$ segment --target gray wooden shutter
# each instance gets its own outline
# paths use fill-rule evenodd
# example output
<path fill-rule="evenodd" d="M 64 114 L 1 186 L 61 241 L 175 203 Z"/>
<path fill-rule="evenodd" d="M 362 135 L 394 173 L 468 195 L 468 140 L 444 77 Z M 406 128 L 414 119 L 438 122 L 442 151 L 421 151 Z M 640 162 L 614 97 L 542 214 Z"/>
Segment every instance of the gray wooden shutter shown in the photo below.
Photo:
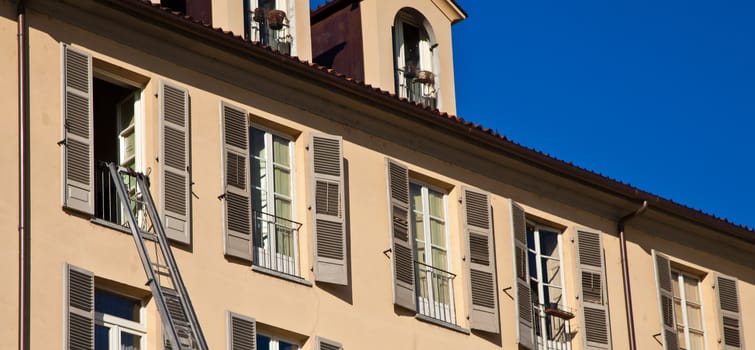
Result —
<path fill-rule="evenodd" d="M 394 304 L 416 312 L 416 301 L 415 286 L 413 238 L 409 222 L 409 182 L 408 169 L 397 162 L 386 159 L 387 176 L 389 200 L 389 210 L 391 231 L 394 290 Z"/>
<path fill-rule="evenodd" d="M 252 262 L 252 229 L 251 198 L 249 182 L 249 166 L 247 161 L 249 157 L 249 129 L 246 111 L 221 102 L 221 114 L 223 149 L 224 221 L 224 249 L 225 255 Z"/>
<path fill-rule="evenodd" d="M 227 324 L 228 334 L 228 343 L 227 348 L 230 350 L 257 350 L 256 335 L 256 322 L 254 318 L 249 317 L 230 312 L 228 312 Z"/>
<path fill-rule="evenodd" d="M 720 274 L 716 276 L 716 288 L 718 296 L 719 318 L 719 328 L 722 339 L 721 342 L 725 350 L 744 349 L 742 328 L 741 323 L 740 304 L 737 287 L 737 280 L 738 279 Z"/>
<path fill-rule="evenodd" d="M 664 350 L 679 350 L 677 327 L 674 312 L 674 300 L 670 262 L 666 256 L 654 250 L 653 249 L 652 254 L 655 271 L 660 317 L 662 327 L 661 332 Z"/>
<path fill-rule="evenodd" d="M 578 273 L 580 279 L 581 293 L 580 300 L 585 343 L 585 349 L 611 349 L 611 343 L 609 318 L 606 294 L 604 257 L 601 234 L 600 232 L 581 229 L 578 229 L 576 233 Z"/>
<path fill-rule="evenodd" d="M 464 187 L 462 200 L 463 206 L 465 239 L 467 247 L 467 264 L 469 276 L 470 304 L 470 328 L 496 334 L 500 332 L 494 246 L 494 238 L 492 228 L 492 217 L 489 194 L 485 192 Z"/>
<path fill-rule="evenodd" d="M 317 338 L 316 336 L 316 341 L 315 350 L 343 350 L 343 346 L 340 343 L 325 339 L 318 336 Z"/>
<path fill-rule="evenodd" d="M 161 190 L 160 205 L 163 218 L 163 223 L 167 237 L 175 241 L 187 244 L 191 244 L 191 193 L 190 160 L 190 108 L 188 91 L 183 88 L 161 81 L 160 86 L 160 140 L 161 144 L 159 159 L 161 163 L 160 172 Z"/>
<path fill-rule="evenodd" d="M 66 320 L 65 324 L 66 332 L 65 349 L 78 350 L 94 349 L 94 332 L 95 328 L 94 319 L 94 274 L 88 271 L 71 265 L 66 265 L 65 270 L 65 275 L 66 286 L 65 290 L 66 310 L 65 314 Z"/>
<path fill-rule="evenodd" d="M 63 44 L 62 49 L 63 71 L 63 131 L 64 141 L 63 145 L 64 171 L 63 179 L 64 183 L 63 190 L 64 207 L 90 215 L 94 215 L 93 142 L 93 113 L 92 64 L 91 55 Z"/>
<path fill-rule="evenodd" d="M 312 134 L 310 140 L 311 172 L 314 223 L 313 227 L 314 253 L 315 258 L 314 265 L 315 279 L 319 281 L 342 285 L 348 285 L 345 232 L 344 183 L 342 137 L 322 134 Z"/>
<path fill-rule="evenodd" d="M 527 251 L 526 219 L 524 209 L 511 201 L 511 221 L 512 227 L 511 229 L 512 237 L 514 277 L 514 290 L 517 320 L 517 341 L 519 345 L 527 349 L 534 349 L 533 306 L 531 298 L 530 281 L 528 268 Z"/>

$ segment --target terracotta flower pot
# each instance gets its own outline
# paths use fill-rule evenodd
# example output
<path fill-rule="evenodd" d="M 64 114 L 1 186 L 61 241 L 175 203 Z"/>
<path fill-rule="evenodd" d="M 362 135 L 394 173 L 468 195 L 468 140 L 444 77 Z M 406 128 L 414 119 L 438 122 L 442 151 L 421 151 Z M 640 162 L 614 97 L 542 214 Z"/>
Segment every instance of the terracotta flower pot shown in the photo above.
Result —
<path fill-rule="evenodd" d="M 434 82 L 434 75 L 431 71 L 422 70 L 417 73 L 417 81 L 418 81 L 425 84 L 433 84 Z"/>
<path fill-rule="evenodd" d="M 255 8 L 253 14 L 253 20 L 256 22 L 261 23 L 265 21 L 265 17 L 264 10 L 263 8 Z"/>
<path fill-rule="evenodd" d="M 278 30 L 282 29 L 284 24 L 284 20 L 286 19 L 286 15 L 284 11 L 280 10 L 270 10 L 268 14 L 268 24 L 270 28 L 274 30 Z"/>

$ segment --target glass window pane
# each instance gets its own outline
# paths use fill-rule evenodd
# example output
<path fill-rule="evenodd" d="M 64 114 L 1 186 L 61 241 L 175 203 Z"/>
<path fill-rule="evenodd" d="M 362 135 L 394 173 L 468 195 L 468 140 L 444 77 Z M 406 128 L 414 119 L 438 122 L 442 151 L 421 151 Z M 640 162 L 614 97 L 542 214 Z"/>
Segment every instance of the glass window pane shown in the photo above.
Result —
<path fill-rule="evenodd" d="M 674 296 L 678 298 L 681 297 L 680 291 L 679 288 L 679 275 L 676 271 L 672 271 L 672 287 Z"/>
<path fill-rule="evenodd" d="M 537 281 L 537 264 L 536 257 L 534 253 L 528 251 L 527 256 L 528 254 L 528 265 L 530 277 L 536 279 Z"/>
<path fill-rule="evenodd" d="M 135 114 L 134 109 L 134 96 L 132 95 L 118 105 L 119 113 L 119 128 L 118 132 L 120 132 L 132 125 L 134 125 Z"/>
<path fill-rule="evenodd" d="M 678 325 L 682 325 L 683 327 L 683 316 L 680 301 L 675 301 L 674 304 L 674 308 L 675 318 Z"/>
<path fill-rule="evenodd" d="M 291 344 L 284 341 L 279 341 L 279 350 L 293 350 L 297 349 L 296 345 Z"/>
<path fill-rule="evenodd" d="M 446 251 L 436 248 L 432 248 L 432 266 L 444 271 L 447 271 L 447 258 Z"/>
<path fill-rule="evenodd" d="M 411 215 L 413 232 L 417 241 L 425 241 L 424 222 L 423 217 L 421 213 L 416 212 L 412 212 Z"/>
<path fill-rule="evenodd" d="M 121 341 L 120 350 L 140 350 L 140 343 L 141 337 L 137 335 L 121 332 Z"/>
<path fill-rule="evenodd" d="M 692 306 L 688 304 L 687 307 L 688 327 L 698 330 L 702 330 L 702 318 L 701 309 L 696 306 Z"/>
<path fill-rule="evenodd" d="M 101 325 L 95 325 L 95 350 L 109 350 L 109 334 L 110 330 L 108 327 Z"/>
<path fill-rule="evenodd" d="M 424 241 L 418 240 L 416 241 L 417 251 L 417 255 L 416 257 L 419 262 L 426 263 L 425 252 L 425 245 Z"/>
<path fill-rule="evenodd" d="M 548 256 L 554 257 L 558 258 L 558 234 L 553 232 L 542 230 L 539 230 L 540 242 L 540 250 L 541 254 Z"/>
<path fill-rule="evenodd" d="M 445 219 L 444 210 L 443 194 L 437 191 L 429 190 L 429 203 L 430 215 L 438 218 Z"/>
<path fill-rule="evenodd" d="M 287 197 L 291 197 L 291 178 L 289 170 L 278 168 L 274 168 L 274 193 L 283 195 Z"/>
<path fill-rule="evenodd" d="M 421 211 L 423 210 L 421 190 L 421 186 L 418 185 L 413 183 L 410 183 L 410 185 L 411 209 L 417 211 Z"/>
<path fill-rule="evenodd" d="M 437 246 L 444 247 L 446 246 L 445 227 L 444 223 L 432 219 L 430 220 L 431 238 L 431 243 Z"/>
<path fill-rule="evenodd" d="M 141 301 L 136 300 L 97 289 L 95 292 L 95 311 L 115 316 L 132 321 L 139 322 L 139 311 L 141 307 Z"/>
<path fill-rule="evenodd" d="M 257 350 L 270 350 L 270 348 L 271 338 L 263 335 L 257 334 L 256 341 L 257 339 Z"/>
<path fill-rule="evenodd" d="M 678 328 L 678 332 L 679 344 L 680 349 L 688 349 L 686 343 L 686 339 L 684 333 L 684 329 L 682 328 Z"/>
<path fill-rule="evenodd" d="M 562 297 L 563 293 L 561 288 L 551 287 L 544 287 L 544 300 L 546 307 L 552 304 L 560 305 L 562 301 Z"/>
<path fill-rule="evenodd" d="M 551 285 L 556 286 L 561 286 L 560 261 L 554 259 L 542 258 L 542 271 L 544 282 Z"/>
<path fill-rule="evenodd" d="M 685 275 L 684 277 L 685 297 L 687 301 L 693 302 L 697 304 L 699 303 L 699 289 L 698 285 L 699 281 L 696 278 Z"/>
<path fill-rule="evenodd" d="M 279 198 L 275 198 L 275 216 L 288 220 L 291 220 L 292 216 L 292 211 L 291 204 L 290 200 Z M 278 224 L 285 225 L 289 224 L 285 221 L 283 221 Z M 270 218 L 271 220 L 274 218 Z"/>
<path fill-rule="evenodd" d="M 273 136 L 273 157 L 274 163 L 279 165 L 290 166 L 290 157 L 289 140 L 277 136 Z"/>
<path fill-rule="evenodd" d="M 527 247 L 530 249 L 534 250 L 535 248 L 535 238 L 534 233 L 535 229 L 532 225 L 528 225 L 526 226 L 527 240 Z M 532 269 L 529 271 L 533 271 Z"/>
<path fill-rule="evenodd" d="M 691 332 L 690 333 L 690 343 L 688 349 L 693 350 L 702 350 L 705 348 L 704 343 L 704 338 L 703 334 L 699 334 Z"/>

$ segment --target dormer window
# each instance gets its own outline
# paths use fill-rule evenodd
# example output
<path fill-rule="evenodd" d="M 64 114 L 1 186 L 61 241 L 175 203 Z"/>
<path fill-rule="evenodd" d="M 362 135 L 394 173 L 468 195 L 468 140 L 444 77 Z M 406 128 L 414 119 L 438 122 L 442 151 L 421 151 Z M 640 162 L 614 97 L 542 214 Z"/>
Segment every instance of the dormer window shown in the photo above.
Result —
<path fill-rule="evenodd" d="M 293 39 L 291 35 L 293 31 L 292 25 L 293 13 L 293 7 L 288 4 L 294 0 L 245 0 L 245 39 L 255 42 L 261 43 L 270 47 L 274 50 L 286 54 L 292 54 Z"/>
<path fill-rule="evenodd" d="M 394 28 L 394 44 L 396 56 L 395 64 L 396 70 L 396 92 L 398 96 L 434 108 L 438 106 L 438 84 L 436 62 L 437 46 L 434 42 L 432 31 L 426 19 L 420 14 L 414 10 L 404 8 L 396 17 Z"/>

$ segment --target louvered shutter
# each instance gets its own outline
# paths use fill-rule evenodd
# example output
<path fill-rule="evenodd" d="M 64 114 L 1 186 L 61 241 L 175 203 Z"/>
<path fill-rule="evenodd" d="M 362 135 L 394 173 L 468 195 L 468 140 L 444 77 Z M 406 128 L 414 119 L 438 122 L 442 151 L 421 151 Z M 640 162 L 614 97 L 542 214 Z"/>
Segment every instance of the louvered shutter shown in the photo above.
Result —
<path fill-rule="evenodd" d="M 230 312 L 228 312 L 228 323 L 227 327 L 228 331 L 228 350 L 257 350 L 256 335 L 256 322 L 254 318 L 248 317 Z"/>
<path fill-rule="evenodd" d="M 66 265 L 65 273 L 66 289 L 66 306 L 65 321 L 66 333 L 65 348 L 72 350 L 81 350 L 94 349 L 94 274 L 88 271 L 71 265 Z"/>
<path fill-rule="evenodd" d="M 470 304 L 470 328 L 496 334 L 500 332 L 494 247 L 494 238 L 492 230 L 492 217 L 489 194 L 481 191 L 468 188 L 464 188 L 462 201 L 463 205 L 465 238 L 467 245 L 467 264 L 469 276 Z"/>
<path fill-rule="evenodd" d="M 312 170 L 313 207 L 314 219 L 313 232 L 315 260 L 314 269 L 316 280 L 345 286 L 348 282 L 346 254 L 344 200 L 344 181 L 342 140 L 341 136 L 336 136 L 321 134 L 312 134 L 310 140 L 310 151 Z"/>
<path fill-rule="evenodd" d="M 316 338 L 316 343 L 315 350 L 343 350 L 343 346 L 340 343 L 329 340 L 319 337 Z"/>
<path fill-rule="evenodd" d="M 409 182 L 408 169 L 397 162 L 386 159 L 391 233 L 394 288 L 394 304 L 416 312 L 415 278 L 414 269 L 414 254 L 412 238 L 409 222 Z"/>
<path fill-rule="evenodd" d="M 249 157 L 249 129 L 246 111 L 225 103 L 221 103 L 221 116 L 223 147 L 224 203 L 224 251 L 226 255 L 252 262 L 252 229 L 251 198 L 249 180 L 249 166 L 247 161 Z"/>
<path fill-rule="evenodd" d="M 737 280 L 738 279 L 720 274 L 716 276 L 716 288 L 718 296 L 719 316 L 719 328 L 722 339 L 721 340 L 725 350 L 744 349 L 740 310 L 740 305 L 737 286 Z"/>
<path fill-rule="evenodd" d="M 654 262 L 660 317 L 662 327 L 661 332 L 664 350 L 679 350 L 678 336 L 674 311 L 674 299 L 670 261 L 665 255 L 653 250 L 652 257 Z"/>
<path fill-rule="evenodd" d="M 523 208 L 511 201 L 511 227 L 513 252 L 514 282 L 514 290 L 517 320 L 517 341 L 519 345 L 527 349 L 534 349 L 533 307 L 530 288 L 527 255 L 527 246 L 526 223 L 525 212 Z"/>
<path fill-rule="evenodd" d="M 594 231 L 578 229 L 576 233 L 578 273 L 580 279 L 581 293 L 580 301 L 584 331 L 585 349 L 611 349 L 611 344 L 608 308 L 606 294 L 604 257 L 603 252 L 601 233 Z"/>
<path fill-rule="evenodd" d="M 91 55 L 63 44 L 62 48 L 63 70 L 63 131 L 64 141 L 63 146 L 64 170 L 63 203 L 65 207 L 91 215 L 94 215 L 94 205 L 93 190 L 94 186 L 93 171 L 93 117 L 92 64 Z"/>
<path fill-rule="evenodd" d="M 163 223 L 167 237 L 175 241 L 187 244 L 191 244 L 191 180 L 189 171 L 190 167 L 190 113 L 189 96 L 187 90 L 165 82 L 160 83 L 160 139 L 161 145 L 159 158 L 160 162 L 161 196 L 160 206 L 163 217 Z"/>

